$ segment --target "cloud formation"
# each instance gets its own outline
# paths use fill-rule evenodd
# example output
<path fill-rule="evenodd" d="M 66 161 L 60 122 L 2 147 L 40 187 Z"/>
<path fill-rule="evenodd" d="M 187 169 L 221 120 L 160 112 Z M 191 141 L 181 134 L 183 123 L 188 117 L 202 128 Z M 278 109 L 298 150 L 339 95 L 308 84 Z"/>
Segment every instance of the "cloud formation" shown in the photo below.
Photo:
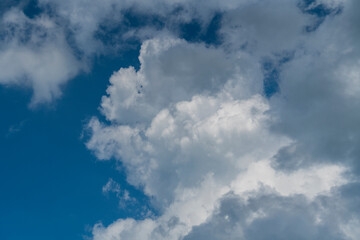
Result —
<path fill-rule="evenodd" d="M 29 2 L 6 2 L 1 10 L 1 30 L 0 34 L 1 54 L 0 65 L 2 69 L 6 69 L 0 76 L 0 84 L 11 86 L 19 86 L 33 89 L 33 97 L 30 105 L 34 107 L 43 103 L 49 103 L 61 96 L 61 88 L 81 71 L 88 70 L 91 66 L 91 61 L 95 56 L 111 54 L 116 54 L 119 50 L 127 47 L 130 41 L 137 42 L 156 35 L 163 31 L 178 35 L 182 24 L 189 23 L 195 19 L 203 26 L 209 23 L 217 11 L 235 8 L 240 4 L 233 0 L 221 5 L 216 1 L 211 1 L 206 5 L 185 0 L 175 1 L 116 1 L 112 0 L 104 1 L 94 0 L 90 2 L 78 1 L 56 1 L 41 0 L 32 2 L 37 11 L 25 13 Z M 142 17 L 147 20 L 139 24 L 131 22 L 127 15 Z M 160 27 L 153 24 L 152 18 L 159 19 Z"/>
<path fill-rule="evenodd" d="M 35 106 L 41 103 L 49 103 L 61 96 L 61 88 L 81 71 L 90 69 L 93 56 L 115 54 L 133 42 L 143 41 L 161 34 L 182 35 L 182 27 L 188 24 L 197 23 L 201 33 L 206 30 L 210 25 L 215 16 L 219 17 L 222 26 L 220 30 L 219 42 L 224 41 L 223 48 L 230 52 L 243 47 L 254 56 L 263 57 L 263 53 L 270 54 L 277 51 L 291 50 L 302 43 L 303 27 L 310 24 L 313 19 L 310 15 L 303 15 L 295 1 L 274 0 L 269 3 L 264 3 L 260 1 L 230 1 L 220 2 L 216 0 L 204 2 L 183 0 L 173 1 L 144 1 L 140 0 L 132 1 L 113 1 L 115 0 L 85 2 L 81 1 L 57 1 L 39 0 L 36 4 L 37 11 L 34 16 L 25 14 L 26 3 L 17 4 L 13 3 L 6 7 L 1 17 L 2 33 L 1 43 L 2 47 L 2 68 L 8 69 L 1 77 L 0 84 L 30 87 L 34 93 L 31 105 Z M 321 3 L 331 6 L 341 4 L 336 1 Z M 137 15 L 142 21 L 132 21 Z M 19 66 L 12 63 L 19 62 Z M 272 34 L 275 30 L 278 34 Z"/>
<path fill-rule="evenodd" d="M 301 5 L 294 1 L 275 1 L 246 3 L 224 11 L 220 31 L 224 40 L 218 47 L 212 47 L 202 43 L 190 43 L 171 37 L 154 38 L 143 42 L 140 53 L 140 69 L 122 68 L 111 77 L 107 93 L 102 99 L 100 110 L 109 122 L 101 122 L 95 117 L 89 123 L 90 138 L 86 145 L 101 160 L 117 159 L 126 168 L 128 182 L 143 190 L 159 210 L 158 217 L 139 219 L 120 219 L 106 227 L 100 223 L 94 226 L 93 235 L 94 240 L 112 239 L 355 239 L 360 216 L 354 211 L 359 208 L 355 200 L 359 198 L 357 153 L 357 104 L 358 66 L 359 56 L 356 43 L 357 35 L 354 27 L 355 9 L 359 9 L 355 1 L 319 1 Z M 278 74 L 272 76 L 280 88 L 272 97 L 266 98 L 262 86 L 265 59 L 270 62 Z M 323 16 L 314 9 L 320 6 L 330 10 Z"/>
<path fill-rule="evenodd" d="M 52 101 L 61 96 L 61 87 L 87 67 L 87 61 L 95 56 L 118 51 L 129 39 L 141 42 L 139 57 L 140 67 L 121 68 L 111 76 L 109 85 L 101 100 L 99 110 L 106 119 L 92 118 L 86 126 L 90 136 L 86 144 L 99 160 L 113 160 L 121 162 L 126 171 L 128 182 L 144 192 L 158 212 L 157 216 L 119 219 L 108 226 L 98 223 L 93 227 L 93 240 L 150 239 L 319 239 L 357 239 L 360 220 L 359 209 L 359 123 L 360 85 L 359 17 L 360 3 L 356 0 L 325 0 L 303 1 L 298 0 L 188 1 L 140 1 L 57 1 L 39 0 L 38 5 L 42 12 L 31 18 L 18 8 L 12 8 L 1 14 L 0 84 L 30 87 L 34 91 L 31 106 Z M 219 16 L 219 25 L 215 30 L 216 44 L 197 39 L 190 42 L 182 38 L 181 27 L 195 22 L 200 31 L 206 31 L 215 15 Z M 119 197 L 127 196 L 117 183 L 110 179 L 103 189 L 104 193 L 113 192 Z M 276 86 L 271 94 L 267 94 L 263 84 L 266 79 Z M 137 24 L 129 21 L 129 15 L 147 20 Z"/>
<path fill-rule="evenodd" d="M 1 28 L 0 67 L 2 70 L 0 74 L 0 84 L 9 85 L 15 85 L 21 87 L 29 87 L 33 89 L 33 96 L 31 102 L 32 107 L 40 103 L 50 102 L 61 95 L 61 88 L 66 82 L 77 74 L 83 66 L 75 56 L 65 40 L 66 36 L 53 20 L 46 16 L 41 16 L 31 19 L 22 12 L 14 8 L 4 14 L 1 19 Z"/>

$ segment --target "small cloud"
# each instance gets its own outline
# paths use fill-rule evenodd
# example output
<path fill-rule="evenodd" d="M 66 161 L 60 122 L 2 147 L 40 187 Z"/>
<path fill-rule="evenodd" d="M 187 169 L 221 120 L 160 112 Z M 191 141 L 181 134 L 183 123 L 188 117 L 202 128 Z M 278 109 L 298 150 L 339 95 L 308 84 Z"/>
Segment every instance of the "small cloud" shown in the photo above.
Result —
<path fill-rule="evenodd" d="M 103 194 L 107 194 L 111 192 L 111 193 L 115 193 L 117 197 L 120 195 L 121 191 L 120 185 L 115 181 L 111 178 L 110 178 L 106 184 L 106 185 L 103 186 L 102 189 Z"/>
<path fill-rule="evenodd" d="M 120 184 L 115 181 L 111 178 L 110 177 L 108 181 L 102 188 L 102 190 L 103 194 L 108 195 L 109 193 L 113 193 L 119 200 L 119 206 L 120 208 L 124 208 L 128 205 L 136 202 L 136 199 L 130 196 L 130 195 L 129 191 L 125 190 L 122 190 Z"/>

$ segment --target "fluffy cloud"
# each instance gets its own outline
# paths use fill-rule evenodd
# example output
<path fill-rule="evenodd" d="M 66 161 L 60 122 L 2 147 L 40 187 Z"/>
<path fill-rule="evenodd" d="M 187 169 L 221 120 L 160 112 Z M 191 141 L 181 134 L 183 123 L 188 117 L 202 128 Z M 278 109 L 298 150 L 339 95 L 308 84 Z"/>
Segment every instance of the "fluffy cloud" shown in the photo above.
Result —
<path fill-rule="evenodd" d="M 140 55 L 141 69 L 137 72 L 132 68 L 122 69 L 111 77 L 107 96 L 102 99 L 101 109 L 104 114 L 113 124 L 107 127 L 95 118 L 89 123 L 92 137 L 86 145 L 101 159 L 119 158 L 127 168 L 129 182 L 137 186 L 144 186 L 145 193 L 152 196 L 164 206 L 172 202 L 174 198 L 174 190 L 178 187 L 192 187 L 210 172 L 217 181 L 229 183 L 238 173 L 252 162 L 271 158 L 279 149 L 290 142 L 287 138 L 269 133 L 268 126 L 272 120 L 266 113 L 269 109 L 266 99 L 256 93 L 261 89 L 256 80 L 256 70 L 250 68 L 241 72 L 239 65 L 246 69 L 249 65 L 247 61 L 235 56 L 232 65 L 223 52 L 197 44 L 189 44 L 183 41 L 168 38 L 148 40 L 143 44 Z M 247 83 L 247 78 L 251 76 L 255 81 L 251 84 Z"/>
<path fill-rule="evenodd" d="M 157 200 L 167 203 L 173 201 L 173 192 L 178 186 L 185 187 L 193 186 L 210 172 L 217 181 L 227 183 L 251 162 L 269 158 L 275 154 L 279 148 L 290 142 L 285 138 L 270 134 L 267 129 L 269 118 L 264 114 L 269 108 L 262 97 L 256 95 L 248 100 L 228 100 L 211 97 L 196 96 L 190 101 L 183 101 L 178 103 L 171 109 L 163 109 L 154 117 L 149 127 L 145 128 L 140 126 L 134 127 L 120 125 L 110 126 L 105 126 L 94 118 L 89 124 L 93 136 L 87 144 L 88 148 L 95 150 L 96 155 L 103 160 L 114 156 L 121 160 L 128 170 L 128 179 L 130 183 L 139 186 L 144 186 L 145 193 L 151 196 L 155 196 Z"/>
<path fill-rule="evenodd" d="M 121 69 L 110 78 L 111 85 L 107 90 L 108 96 L 102 97 L 101 110 L 107 119 L 114 122 L 131 124 L 135 122 L 148 122 L 161 110 L 172 104 L 180 101 L 189 100 L 195 95 L 203 93 L 209 95 L 213 95 L 223 88 L 227 88 L 228 94 L 236 95 L 240 98 L 245 98 L 249 96 L 248 92 L 258 92 L 261 88 L 261 76 L 259 73 L 260 65 L 245 56 L 232 56 L 231 59 L 220 49 L 208 48 L 199 44 L 190 44 L 185 41 L 168 37 L 146 40 L 142 45 L 140 52 L 139 60 L 141 64 L 141 68 L 137 72 L 133 67 Z M 244 78 L 250 77 L 254 78 L 252 82 L 247 82 Z M 240 63 L 243 67 L 240 72 L 238 65 Z"/>
<path fill-rule="evenodd" d="M 2 30 L 1 31 L 0 66 L 2 70 L 0 74 L 0 84 L 9 85 L 25 86 L 33 88 L 33 97 L 31 103 L 31 107 L 39 103 L 49 102 L 61 95 L 60 87 L 77 74 L 82 67 L 78 60 L 74 56 L 71 49 L 66 42 L 64 33 L 52 20 L 45 16 L 40 16 L 31 20 L 20 11 L 16 9 L 12 9 L 3 15 L 1 21 Z"/>
<path fill-rule="evenodd" d="M 321 235 L 334 237 L 329 239 L 341 239 L 334 236 L 345 236 L 346 232 L 339 223 L 352 224 L 355 220 L 342 219 L 351 209 L 342 210 L 341 206 L 345 201 L 344 197 L 339 194 L 309 198 L 301 194 L 303 190 L 294 189 L 291 193 L 282 191 L 283 186 L 292 187 L 292 182 L 280 182 L 271 187 L 266 184 L 267 180 L 260 175 L 256 176 L 259 181 L 260 187 L 248 186 L 249 178 L 253 178 L 253 169 L 243 173 L 233 182 L 247 187 L 238 191 L 238 189 L 218 183 L 212 175 L 207 175 L 197 187 L 177 189 L 175 199 L 171 205 L 167 207 L 161 216 L 155 219 L 149 218 L 143 220 L 125 219 L 120 219 L 105 228 L 101 223 L 94 226 L 93 233 L 95 240 L 108 239 L 237 239 L 263 239 L 270 234 L 278 239 L 285 239 L 297 237 L 301 239 L 318 239 Z M 306 175 L 319 179 L 323 183 L 331 183 L 326 187 L 318 187 L 316 195 L 337 185 L 342 185 L 341 168 L 334 167 L 338 173 L 333 175 L 341 182 L 332 182 L 327 179 L 326 167 L 320 169 L 320 175 L 318 170 L 310 170 Z M 292 179 L 296 181 L 305 181 L 300 172 L 286 176 L 283 180 Z M 266 175 L 275 170 L 267 169 L 261 173 Z M 310 179 L 308 184 L 319 184 L 318 180 L 314 181 Z M 337 208 L 336 213 L 332 212 L 329 206 Z M 261 230 L 267 229 L 267 231 L 259 231 L 259 227 Z"/>
<path fill-rule="evenodd" d="M 108 122 L 102 122 L 95 117 L 87 124 L 91 136 L 86 145 L 101 160 L 117 159 L 125 167 L 129 183 L 143 190 L 160 213 L 156 217 L 140 219 L 120 219 L 106 227 L 100 223 L 94 226 L 93 235 L 94 240 L 111 239 L 338 239 L 356 239 L 359 220 L 358 149 L 359 137 L 358 130 L 359 80 L 358 17 L 356 13 L 360 5 L 355 1 L 315 1 L 302 5 L 295 1 L 274 0 L 267 2 L 256 1 L 251 3 L 245 1 L 224 10 L 221 29 L 224 42 L 215 48 L 170 37 L 160 37 L 143 42 L 139 58 L 141 65 L 139 69 L 123 68 L 113 74 L 106 95 L 102 98 L 100 110 Z M 276 80 L 280 90 L 270 98 L 264 98 L 262 86 L 262 65 L 264 58 L 276 59 Z M 319 8 L 337 9 L 319 17 Z"/>
<path fill-rule="evenodd" d="M 87 1 L 57 1 L 39 0 L 39 6 L 44 11 L 31 19 L 15 8 L 1 13 L 0 84 L 31 87 L 34 93 L 31 106 L 54 100 L 61 95 L 61 87 L 84 67 L 80 59 L 87 59 L 97 54 L 106 54 L 107 44 L 99 35 L 127 24 L 126 13 L 148 17 L 143 23 L 125 28 L 108 37 L 117 42 L 112 50 L 134 36 L 142 41 L 139 57 L 140 68 L 122 68 L 111 76 L 110 84 L 101 100 L 100 109 L 106 120 L 102 121 L 94 116 L 87 125 L 90 137 L 85 145 L 101 160 L 114 159 L 124 165 L 129 183 L 144 191 L 159 215 L 134 219 L 119 219 L 108 226 L 98 223 L 93 227 L 93 240 L 150 239 L 324 239 L 357 239 L 360 220 L 359 161 L 359 112 L 360 101 L 359 0 L 336 0 L 290 1 L 286 0 L 254 1 L 193 1 L 187 0 L 131 1 L 99 0 Z M 200 42 L 190 43 L 176 37 L 182 24 L 196 20 L 204 30 L 215 14 L 219 14 L 218 45 L 210 46 Z M 119 199 L 134 200 L 111 179 L 103 188 L 103 193 L 114 193 Z M 264 97 L 263 84 L 264 75 L 269 75 L 278 86 L 278 91 L 270 98 Z M 266 73 L 265 61 L 272 63 L 273 73 Z M 153 27 L 152 18 L 159 19 L 161 28 Z"/>
<path fill-rule="evenodd" d="M 97 223 L 93 230 L 94 239 L 181 239 L 185 237 L 190 239 L 197 234 L 191 231 L 196 226 L 202 226 L 216 211 L 226 193 L 232 192 L 240 196 L 244 201 L 252 197 L 252 193 L 262 191 L 263 187 L 269 188 L 274 196 L 292 204 L 300 195 L 304 202 L 311 201 L 319 195 L 325 196 L 329 194 L 331 189 L 348 183 L 342 175 L 345 171 L 344 167 L 337 165 L 319 165 L 289 173 L 277 172 L 272 166 L 271 159 L 279 150 L 294 143 L 288 138 L 273 132 L 269 129 L 278 120 L 269 114 L 270 106 L 267 99 L 258 94 L 258 84 L 247 84 L 248 78 L 253 71 L 245 71 L 241 76 L 242 62 L 231 55 L 220 55 L 225 59 L 231 56 L 237 67 L 232 68 L 232 74 L 216 72 L 224 80 L 216 82 L 219 88 L 212 88 L 212 78 L 204 88 L 195 85 L 186 92 L 189 82 L 208 76 L 206 71 L 195 64 L 191 64 L 187 71 L 197 71 L 197 78 L 190 81 L 180 81 L 188 76 L 185 71 L 180 74 L 175 70 L 165 73 L 158 59 L 165 58 L 167 64 L 178 57 L 171 51 L 181 46 L 183 50 L 191 47 L 192 51 L 183 56 L 182 61 L 192 63 L 193 55 L 204 50 L 207 63 L 215 50 L 199 45 L 194 45 L 171 39 L 155 39 L 144 43 L 140 55 L 141 67 L 138 72 L 132 68 L 122 69 L 111 77 L 111 84 L 107 90 L 108 96 L 103 98 L 101 107 L 103 113 L 112 124 L 107 125 L 94 118 L 88 124 L 92 136 L 86 146 L 93 151 L 99 159 L 107 160 L 113 158 L 120 160 L 126 169 L 129 183 L 142 188 L 147 195 L 153 199 L 153 203 L 160 211 L 160 216 L 156 218 L 146 218 L 142 220 L 120 219 L 107 227 Z M 317 226 L 307 222 L 307 218 L 315 217 L 310 213 L 303 218 L 298 218 L 314 229 L 314 237 L 318 236 Z M 166 90 L 173 93 L 168 102 L 162 100 L 163 96 L 152 96 L 153 92 L 166 95 Z M 173 79 L 175 88 L 162 88 L 162 83 Z M 241 236 L 243 229 L 231 229 L 230 234 L 237 237 Z M 293 215 L 288 215 L 295 225 L 297 218 Z M 213 235 L 219 234 L 225 239 L 229 236 L 220 232 Z M 147 69 L 149 62 L 153 63 L 151 71 Z M 245 217 L 251 219 L 255 213 Z M 179 100 L 189 98 L 194 95 L 190 100 Z M 273 211 L 281 210 L 280 206 Z M 184 94 L 176 95 L 176 91 Z M 222 60 L 215 55 L 218 61 Z"/>

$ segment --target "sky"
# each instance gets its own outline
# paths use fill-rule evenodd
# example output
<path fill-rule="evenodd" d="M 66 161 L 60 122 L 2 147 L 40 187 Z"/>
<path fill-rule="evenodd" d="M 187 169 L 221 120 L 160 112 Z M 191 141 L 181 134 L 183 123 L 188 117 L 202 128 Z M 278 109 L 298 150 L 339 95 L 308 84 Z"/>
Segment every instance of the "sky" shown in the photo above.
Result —
<path fill-rule="evenodd" d="M 205 1 L 175 0 L 90 0 L 4 0 L 0 4 L 0 163 L 0 239 L 73 240 L 202 240 L 315 239 L 357 240 L 360 235 L 360 114 L 357 110 L 360 106 L 360 2 L 356 0 L 213 0 Z"/>

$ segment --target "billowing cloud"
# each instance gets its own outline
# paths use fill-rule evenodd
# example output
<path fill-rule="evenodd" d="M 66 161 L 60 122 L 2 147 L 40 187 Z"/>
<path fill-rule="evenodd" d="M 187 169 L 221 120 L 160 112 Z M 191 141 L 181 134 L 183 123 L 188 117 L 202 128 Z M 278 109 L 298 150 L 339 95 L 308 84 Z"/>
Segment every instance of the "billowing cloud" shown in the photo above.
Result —
<path fill-rule="evenodd" d="M 99 158 L 107 159 L 113 156 L 118 157 L 128 169 L 128 176 L 129 182 L 135 185 L 145 187 L 145 192 L 163 202 L 171 202 L 173 198 L 173 192 L 178 186 L 187 187 L 192 186 L 208 174 L 212 173 L 216 179 L 227 183 L 251 162 L 270 158 L 277 150 L 288 142 L 285 138 L 269 134 L 266 128 L 267 116 L 263 114 L 268 108 L 259 95 L 244 101 L 222 101 L 209 97 L 194 97 L 192 101 L 177 103 L 173 110 L 165 109 L 159 112 L 154 118 L 148 128 L 121 126 L 105 126 L 94 119 L 89 124 L 92 131 L 92 137 L 86 146 L 93 149 Z M 263 148 L 258 148 L 259 144 Z M 162 179 L 167 179 L 166 183 Z"/>
<path fill-rule="evenodd" d="M 91 136 L 86 146 L 101 160 L 117 159 L 126 168 L 128 182 L 144 191 L 153 201 L 153 206 L 159 209 L 158 217 L 139 219 L 120 219 L 106 227 L 100 223 L 94 226 L 93 235 L 94 240 L 112 239 L 263 239 L 270 235 L 276 239 L 298 238 L 303 239 L 352 239 L 359 216 L 348 217 L 351 207 L 348 201 L 351 197 L 341 196 L 341 190 L 346 186 L 350 186 L 354 180 L 344 175 L 352 172 L 351 166 L 342 161 L 323 160 L 311 152 L 300 156 L 308 159 L 313 164 L 301 164 L 301 160 L 294 163 L 299 164 L 290 171 L 280 166 L 280 155 L 285 163 L 297 155 L 297 146 L 304 141 L 301 136 L 285 131 L 283 111 L 295 109 L 287 107 L 285 82 L 280 82 L 280 92 L 270 99 L 263 97 L 261 83 L 261 55 L 248 53 L 248 49 L 240 49 L 235 52 L 227 52 L 227 47 L 212 48 L 201 44 L 193 44 L 173 38 L 156 38 L 143 43 L 139 57 L 141 65 L 139 71 L 131 67 L 121 69 L 110 78 L 110 84 L 99 108 L 109 122 L 103 123 L 94 117 L 87 125 Z M 288 63 L 284 64 L 281 79 L 287 71 L 291 72 L 291 65 L 298 61 L 296 56 Z M 339 207 L 337 220 L 333 222 L 326 220 L 332 215 L 331 206 Z M 284 45 L 282 49 L 292 48 L 296 51 L 297 45 Z M 268 52 L 261 50 L 261 54 L 268 55 L 273 49 L 267 46 Z M 295 76 L 301 78 L 306 71 L 302 69 Z M 308 134 L 312 132 L 303 132 L 298 128 L 299 133 Z M 315 49 L 309 43 L 308 49 Z M 305 35 L 300 37 L 317 38 Z"/>
<path fill-rule="evenodd" d="M 342 169 L 334 166 L 333 168 L 337 173 L 331 172 L 337 180 L 333 181 L 328 179 L 327 167 L 320 167 L 321 170 L 311 170 L 306 173 L 310 179 L 309 184 L 320 184 L 317 188 L 315 195 L 323 194 L 325 190 L 328 194 L 318 197 L 310 198 L 302 194 L 304 189 L 294 189 L 290 192 L 283 191 L 283 187 L 290 189 L 295 181 L 304 182 L 302 173 L 298 172 L 284 176 L 283 180 L 293 179 L 293 181 L 285 182 L 279 182 L 271 187 L 267 183 L 267 175 L 274 171 L 270 168 L 260 170 L 263 175 L 253 175 L 253 169 L 239 174 L 238 178 L 232 182 L 240 186 L 245 186 L 245 188 L 235 188 L 228 185 L 224 185 L 216 180 L 212 174 L 206 176 L 197 187 L 189 188 L 178 188 L 174 202 L 168 206 L 159 218 L 147 218 L 142 220 L 126 219 L 120 219 L 105 228 L 100 222 L 93 229 L 94 239 L 98 240 L 105 239 L 231 239 L 264 239 L 269 234 L 280 239 L 303 237 L 302 239 L 318 239 L 321 235 L 335 237 L 329 239 L 340 239 L 335 236 L 346 236 L 341 224 L 351 224 L 353 220 L 347 219 L 349 209 L 342 210 L 341 206 L 349 199 L 339 201 L 341 197 L 347 197 L 337 193 L 330 193 L 328 189 L 345 183 L 341 176 Z M 259 186 L 251 185 L 251 178 L 258 177 Z M 334 213 L 330 207 L 336 207 L 338 212 Z M 324 184 L 330 184 L 324 188 Z"/>
<path fill-rule="evenodd" d="M 115 157 L 121 160 L 127 168 L 129 182 L 138 186 L 143 186 L 146 193 L 164 203 L 173 202 L 173 190 L 180 186 L 187 187 L 192 186 L 210 172 L 221 181 L 229 182 L 238 172 L 245 168 L 252 162 L 271 158 L 279 149 L 291 141 L 282 136 L 270 134 L 268 129 L 271 119 L 266 113 L 269 109 L 266 99 L 256 93 L 260 88 L 246 83 L 246 78 L 252 72 L 249 68 L 242 76 L 237 66 L 222 64 L 229 61 L 223 52 L 195 44 L 190 44 L 177 40 L 169 39 L 163 40 L 155 39 L 144 43 L 140 54 L 141 68 L 137 73 L 133 68 L 122 69 L 111 77 L 111 84 L 107 91 L 109 95 L 103 98 L 101 108 L 106 117 L 114 123 L 108 127 L 94 118 L 89 124 L 92 136 L 87 144 L 88 148 L 93 149 L 100 160 Z M 244 66 L 248 66 L 245 60 Z"/>
<path fill-rule="evenodd" d="M 260 65 L 245 56 L 232 56 L 231 59 L 220 49 L 208 48 L 200 44 L 190 44 L 185 41 L 168 37 L 146 40 L 142 45 L 139 58 L 142 67 L 137 71 L 133 68 L 121 69 L 111 77 L 110 81 L 111 85 L 107 90 L 108 96 L 102 97 L 101 110 L 108 120 L 119 123 L 148 122 L 161 110 L 180 101 L 189 100 L 195 95 L 200 94 L 213 95 L 219 92 L 222 88 L 226 88 L 228 92 L 223 94 L 237 95 L 240 100 L 240 98 L 249 97 L 248 91 L 254 92 L 261 90 L 261 73 L 259 75 Z M 248 82 L 244 79 L 251 76 L 254 80 L 252 82 Z M 240 63 L 243 67 L 241 74 L 237 65 Z"/>

